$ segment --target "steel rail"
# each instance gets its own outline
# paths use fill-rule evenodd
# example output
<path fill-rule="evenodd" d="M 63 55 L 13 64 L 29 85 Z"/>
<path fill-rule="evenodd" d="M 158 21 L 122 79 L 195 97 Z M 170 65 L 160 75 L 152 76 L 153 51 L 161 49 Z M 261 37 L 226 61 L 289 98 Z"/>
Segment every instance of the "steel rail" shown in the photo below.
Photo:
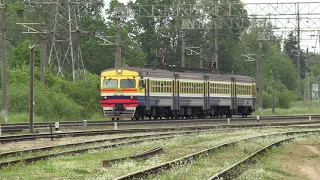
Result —
<path fill-rule="evenodd" d="M 163 151 L 163 147 L 159 146 L 159 147 L 154 148 L 150 150 L 137 154 L 133 156 L 126 157 L 113 159 L 107 160 L 102 161 L 103 165 L 103 167 L 108 167 L 112 165 L 114 163 L 126 160 L 134 159 L 133 160 L 139 159 L 146 158 L 159 153 Z"/>
<path fill-rule="evenodd" d="M 31 157 L 15 160 L 0 162 L 0 168 L 3 167 L 16 164 L 21 162 L 25 162 L 27 164 L 37 161 L 55 157 L 68 155 L 73 154 L 82 154 L 87 152 L 91 150 L 97 150 L 111 148 L 123 146 L 136 144 L 141 143 L 148 141 L 152 141 L 168 139 L 176 137 L 177 136 L 167 136 L 165 137 L 153 138 L 138 140 L 120 143 L 119 143 L 108 145 L 94 147 L 81 149 L 66 151 L 57 153 Z"/>
<path fill-rule="evenodd" d="M 261 135 L 253 137 L 246 138 L 239 140 L 229 142 L 210 148 L 191 154 L 188 155 L 174 160 L 170 161 L 148 168 L 138 171 L 119 177 L 113 180 L 137 179 L 143 179 L 147 177 L 147 176 L 151 174 L 155 174 L 167 170 L 171 169 L 174 165 L 183 165 L 189 163 L 202 156 L 205 155 L 215 152 L 215 151 L 224 147 L 228 147 L 242 141 L 245 141 L 257 138 L 262 138 L 270 136 L 281 135 L 289 135 L 298 134 L 309 133 L 320 132 L 320 130 L 312 130 L 314 131 L 308 130 L 310 131 L 296 131 L 280 133 L 274 133 L 265 135 Z"/>
<path fill-rule="evenodd" d="M 214 180 L 227 179 L 227 180 L 235 178 L 242 174 L 245 170 L 245 167 L 246 165 L 256 163 L 257 160 L 253 158 L 259 157 L 257 156 L 262 155 L 269 149 L 276 146 L 280 146 L 283 143 L 294 139 L 297 137 L 291 137 L 289 138 L 283 139 L 279 141 L 272 143 L 264 147 L 253 153 L 244 159 L 234 164 L 215 175 L 209 178 L 208 180 Z M 302 136 L 297 136 L 300 137 Z"/>
<path fill-rule="evenodd" d="M 34 162 L 40 160 L 56 157 L 66 155 L 73 154 L 77 154 L 75 153 L 81 154 L 85 153 L 90 150 L 95 150 L 104 149 L 129 145 L 141 143 L 147 141 L 153 141 L 157 140 L 170 139 L 176 137 L 177 135 L 190 134 L 195 134 L 204 132 L 207 133 L 207 131 L 188 131 L 186 132 L 182 132 L 162 134 L 151 135 L 147 136 L 147 137 L 154 137 L 154 136 L 157 138 L 151 138 L 132 141 L 113 144 L 109 145 L 93 147 L 89 148 L 80 149 L 67 151 L 51 154 L 39 156 L 30 157 L 21 159 L 2 162 L 0 162 L 0 168 L 6 166 L 13 165 L 22 162 L 29 163 Z M 1 157 L 5 157 L 22 153 L 33 152 L 52 149 L 52 148 L 61 147 L 65 147 L 85 144 L 96 143 L 94 142 L 98 143 L 102 140 L 96 140 L 95 142 L 93 141 L 63 145 L 56 146 L 52 147 L 46 147 L 31 149 L 1 153 Z M 130 139 L 135 138 L 135 137 L 122 137 L 125 138 Z M 146 136 L 136 136 L 136 139 L 137 138 L 146 137 Z M 112 140 L 119 140 L 122 138 L 113 138 L 115 139 L 111 139 Z M 111 140 L 109 138 L 105 141 Z M 162 137 L 157 137 L 158 136 L 164 136 Z M 104 141 L 103 139 L 102 142 Z"/>
<path fill-rule="evenodd" d="M 99 135 L 112 134 L 128 133 L 145 132 L 155 132 L 166 131 L 181 130 L 204 129 L 230 128 L 253 127 L 262 127 L 269 126 L 267 127 L 280 126 L 299 125 L 304 124 L 302 125 L 309 124 L 316 124 L 320 123 L 320 121 L 301 121 L 297 122 L 278 122 L 262 123 L 240 124 L 223 124 L 217 125 L 195 126 L 191 126 L 173 127 L 151 128 L 137 128 L 133 129 L 113 130 L 107 130 L 85 131 L 70 132 L 60 133 L 53 133 L 52 135 L 56 138 L 70 136 L 74 137 L 81 136 Z M 0 143 L 6 143 L 16 141 L 29 140 L 33 140 L 37 138 L 51 138 L 51 134 L 49 133 L 43 133 L 41 134 L 28 134 L 9 136 L 0 136 Z"/>
<path fill-rule="evenodd" d="M 213 119 L 207 118 L 209 119 L 189 119 L 167 120 L 154 120 L 132 121 L 87 121 L 87 126 L 98 126 L 102 125 L 109 126 L 113 126 L 115 122 L 119 125 L 127 126 L 132 125 L 136 125 L 159 124 L 172 124 L 176 123 L 180 124 L 185 123 L 213 123 L 226 122 L 228 118 L 218 119 Z M 297 116 L 259 116 L 260 121 L 279 120 L 296 119 L 300 120 L 304 119 L 308 119 L 311 116 L 312 118 L 319 119 L 320 115 L 299 115 Z M 29 125 L 28 123 L 8 123 L 4 124 L 1 124 L 1 128 L 4 130 L 9 129 L 26 129 L 30 126 Z M 85 123 L 82 121 L 61 121 L 63 122 L 59 122 L 60 127 L 81 126 Z M 253 121 L 257 120 L 257 117 L 252 117 L 246 118 L 237 117 L 233 118 L 230 118 L 231 121 L 236 122 L 240 122 Z M 48 128 L 52 122 L 35 122 L 34 125 L 35 128 Z"/>
<path fill-rule="evenodd" d="M 71 143 L 62 145 L 48 146 L 43 147 L 35 148 L 20 150 L 6 152 L 0 153 L 0 158 L 2 158 L 10 156 L 14 156 L 23 154 L 27 153 L 43 151 L 49 150 L 57 148 L 63 148 L 68 147 L 85 145 L 90 144 L 108 142 L 113 142 L 122 140 L 133 139 L 143 138 L 150 137 L 158 137 L 172 135 L 191 134 L 198 133 L 207 132 L 209 131 L 185 131 L 183 132 L 173 132 L 169 133 L 153 134 L 145 135 L 133 136 L 129 136 L 114 138 L 110 138 L 97 140 L 87 141 L 75 143 Z"/>

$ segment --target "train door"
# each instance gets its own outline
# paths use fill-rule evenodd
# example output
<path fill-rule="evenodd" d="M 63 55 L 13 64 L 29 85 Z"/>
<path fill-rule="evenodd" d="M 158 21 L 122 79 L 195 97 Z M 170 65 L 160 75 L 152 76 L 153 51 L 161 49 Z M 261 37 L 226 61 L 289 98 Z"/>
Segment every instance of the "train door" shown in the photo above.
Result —
<path fill-rule="evenodd" d="M 145 80 L 146 85 L 144 86 L 146 86 L 145 93 L 145 97 L 144 97 L 146 109 L 145 107 L 146 112 L 144 113 L 150 115 L 151 110 L 150 95 L 150 80 L 148 79 Z"/>
<path fill-rule="evenodd" d="M 229 116 L 233 115 L 231 114 L 236 114 L 237 112 L 237 85 L 235 81 L 235 79 L 233 76 L 231 79 L 231 111 Z"/>
<path fill-rule="evenodd" d="M 179 93 L 180 91 L 180 84 L 179 80 L 176 79 L 179 77 L 179 75 L 178 74 L 174 74 L 175 78 L 173 81 L 172 79 L 172 111 L 173 117 L 178 117 L 180 112 L 180 97 L 179 99 L 180 93 Z"/>
<path fill-rule="evenodd" d="M 252 109 L 253 113 L 255 110 L 256 96 L 256 88 L 255 84 L 252 84 Z"/>
<path fill-rule="evenodd" d="M 203 109 L 204 115 L 205 117 L 207 113 L 208 114 L 211 108 L 210 105 L 210 85 L 208 81 L 206 79 L 204 83 L 203 84 L 203 88 L 204 102 Z"/>

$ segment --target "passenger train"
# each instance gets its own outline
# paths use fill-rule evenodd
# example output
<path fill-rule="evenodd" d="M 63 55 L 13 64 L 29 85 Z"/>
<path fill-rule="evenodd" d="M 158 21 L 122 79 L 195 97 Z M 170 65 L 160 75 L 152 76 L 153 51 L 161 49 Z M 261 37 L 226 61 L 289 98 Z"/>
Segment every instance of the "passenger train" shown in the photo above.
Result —
<path fill-rule="evenodd" d="M 195 118 L 220 117 L 224 116 L 229 117 L 233 115 L 240 115 L 246 117 L 254 112 L 254 108 L 256 97 L 256 85 L 254 79 L 250 77 L 238 75 L 226 75 L 211 73 L 180 72 L 168 70 L 141 68 L 125 67 L 123 68 L 113 68 L 104 70 L 101 74 L 101 103 L 104 117 L 118 120 L 121 118 L 130 118 L 133 120 L 144 120 L 144 118 L 154 119 L 169 118 L 173 119 L 182 118 Z"/>

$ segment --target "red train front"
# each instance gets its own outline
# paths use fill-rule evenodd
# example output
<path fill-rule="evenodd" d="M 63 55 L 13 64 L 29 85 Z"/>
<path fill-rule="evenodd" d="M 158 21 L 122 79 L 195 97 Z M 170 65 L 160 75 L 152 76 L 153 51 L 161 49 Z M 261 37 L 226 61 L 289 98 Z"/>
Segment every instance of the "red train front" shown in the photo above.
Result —
<path fill-rule="evenodd" d="M 103 115 L 108 118 L 112 118 L 112 120 L 122 118 L 133 118 L 135 112 L 138 105 L 138 96 L 142 95 L 139 88 L 139 76 L 137 72 L 127 70 L 123 70 L 120 68 L 116 69 L 107 69 L 101 73 L 101 105 L 103 109 Z"/>

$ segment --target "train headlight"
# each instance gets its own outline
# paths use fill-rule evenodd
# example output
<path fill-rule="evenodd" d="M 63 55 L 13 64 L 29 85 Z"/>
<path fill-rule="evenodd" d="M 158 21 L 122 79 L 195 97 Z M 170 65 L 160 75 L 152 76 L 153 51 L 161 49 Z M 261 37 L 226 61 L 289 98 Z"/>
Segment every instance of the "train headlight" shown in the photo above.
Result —
<path fill-rule="evenodd" d="M 122 74 L 122 70 L 123 69 L 119 68 L 116 70 L 117 74 L 121 75 Z"/>
<path fill-rule="evenodd" d="M 102 99 L 107 99 L 107 96 L 102 96 Z"/>

